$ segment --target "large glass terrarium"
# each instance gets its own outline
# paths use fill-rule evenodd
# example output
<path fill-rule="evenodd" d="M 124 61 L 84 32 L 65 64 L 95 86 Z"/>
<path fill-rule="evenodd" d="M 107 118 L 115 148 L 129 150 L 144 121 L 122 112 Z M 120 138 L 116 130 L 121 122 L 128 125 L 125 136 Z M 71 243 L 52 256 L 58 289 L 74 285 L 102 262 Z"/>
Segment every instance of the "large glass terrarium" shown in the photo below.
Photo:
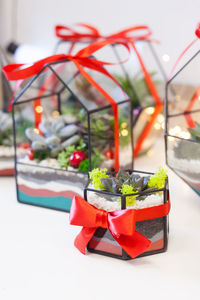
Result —
<path fill-rule="evenodd" d="M 166 159 L 168 166 L 188 184 L 194 190 L 200 195 L 200 79 L 200 49 L 169 81 L 166 86 L 166 130 L 165 134 L 166 152 Z"/>
<path fill-rule="evenodd" d="M 154 46 L 152 42 L 147 40 L 136 40 L 135 42 L 136 52 L 132 47 L 130 57 L 128 61 L 121 64 L 117 64 L 111 67 L 109 66 L 111 73 L 115 77 L 132 100 L 133 106 L 133 121 L 134 143 L 134 153 L 135 157 L 147 153 L 154 144 L 156 139 L 161 133 L 164 126 L 163 107 L 162 107 L 164 95 L 164 87 L 166 80 L 165 73 L 160 62 Z M 112 45 L 104 48 L 101 52 L 101 59 L 102 57 L 102 52 L 107 61 L 117 62 L 122 61 L 127 57 L 127 51 L 121 44 L 113 44 Z M 86 39 L 82 42 L 74 40 L 73 41 L 61 40 L 57 44 L 55 48 L 55 53 L 66 53 L 70 52 L 74 53 L 88 44 L 93 41 Z M 143 65 L 149 74 L 152 82 L 154 92 L 152 92 L 145 76 Z M 98 59 L 98 53 L 96 55 Z M 138 53 L 140 57 L 136 54 Z"/>
<path fill-rule="evenodd" d="M 79 73 L 73 63 L 69 61 L 65 61 L 48 64 L 35 76 L 28 83 L 18 94 L 13 105 L 14 136 L 16 152 L 16 180 L 18 201 L 25 203 L 61 210 L 69 211 L 73 196 L 82 195 L 83 189 L 88 179 L 88 173 L 92 168 L 105 167 L 109 170 L 114 170 L 116 166 L 116 157 L 119 152 L 119 166 L 126 169 L 132 167 L 133 162 L 132 121 L 132 102 L 120 88 L 111 80 L 103 75 L 96 72 L 87 70 L 95 81 L 117 102 L 118 111 L 119 151 L 117 152 L 115 134 L 115 120 L 112 108 L 107 99 Z M 26 154 L 21 155 L 20 150 L 19 135 L 21 139 L 20 127 L 16 123 L 16 114 L 20 114 L 29 121 L 23 136 L 23 143 L 29 144 Z M 35 95 L 33 85 L 40 88 L 35 90 Z M 29 89 L 33 90 L 30 98 Z"/>

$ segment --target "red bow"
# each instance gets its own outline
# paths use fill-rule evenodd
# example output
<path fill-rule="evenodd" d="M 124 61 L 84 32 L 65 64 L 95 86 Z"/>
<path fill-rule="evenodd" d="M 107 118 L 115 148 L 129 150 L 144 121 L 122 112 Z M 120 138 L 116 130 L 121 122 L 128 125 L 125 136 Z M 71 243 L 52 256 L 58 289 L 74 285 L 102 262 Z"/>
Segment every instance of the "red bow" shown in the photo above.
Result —
<path fill-rule="evenodd" d="M 118 43 L 116 42 L 122 41 L 131 45 L 138 59 L 148 87 L 151 94 L 154 99 L 155 103 L 155 110 L 150 119 L 147 125 L 144 129 L 136 144 L 134 151 L 135 158 L 139 154 L 143 144 L 151 129 L 158 115 L 162 109 L 162 101 L 151 78 L 135 45 L 135 41 L 143 40 L 146 41 L 156 41 L 151 39 L 152 31 L 148 26 L 144 25 L 134 26 L 130 27 L 111 35 L 101 35 L 97 28 L 87 24 L 79 23 L 75 25 L 82 28 L 88 30 L 84 33 L 78 32 L 68 26 L 58 25 L 55 28 L 55 35 L 63 40 L 69 41 L 73 44 L 71 44 L 70 52 L 73 49 L 75 42 L 85 41 L 92 42 L 98 39 L 109 41 L 113 41 L 113 43 Z M 135 35 L 135 32 L 139 32 L 142 31 L 142 34 Z"/>
<path fill-rule="evenodd" d="M 103 47 L 114 42 L 111 41 L 100 41 L 90 45 L 79 51 L 74 55 L 57 54 L 38 61 L 29 66 L 22 69 L 18 69 L 25 64 L 11 64 L 3 67 L 3 71 L 5 75 L 8 80 L 16 80 L 25 79 L 32 76 L 37 74 L 41 71 L 45 69 L 46 64 L 54 62 L 72 61 L 83 76 L 106 98 L 112 107 L 114 116 L 114 125 L 115 147 L 115 170 L 118 171 L 119 169 L 119 128 L 118 111 L 118 107 L 116 102 L 96 81 L 85 71 L 84 67 L 97 71 L 103 74 L 108 77 L 112 80 L 121 88 L 121 87 L 114 77 L 102 66 L 107 65 L 113 65 L 113 63 L 106 62 L 97 60 L 91 57 L 90 56 Z M 130 54 L 130 48 L 126 43 L 120 42 L 128 51 Z M 41 118 L 41 116 L 36 113 L 37 124 L 39 122 L 37 117 Z M 41 100 L 37 100 L 37 106 L 39 101 Z M 122 61 L 118 63 L 123 63 Z"/>
<path fill-rule="evenodd" d="M 109 230 L 114 238 L 118 243 L 128 254 L 130 256 L 134 258 L 144 252 L 151 245 L 151 241 L 141 234 L 135 230 L 135 222 L 142 221 L 150 219 L 163 217 L 169 214 L 170 207 L 170 203 L 168 202 L 165 204 L 159 206 L 138 210 L 132 209 L 128 209 L 110 212 L 108 212 L 96 208 L 80 197 L 76 196 L 73 199 L 70 212 L 70 225 L 84 226 L 81 231 L 76 238 L 74 243 L 78 250 L 84 254 L 87 245 L 91 239 L 95 232 L 98 227 L 101 227 Z"/>

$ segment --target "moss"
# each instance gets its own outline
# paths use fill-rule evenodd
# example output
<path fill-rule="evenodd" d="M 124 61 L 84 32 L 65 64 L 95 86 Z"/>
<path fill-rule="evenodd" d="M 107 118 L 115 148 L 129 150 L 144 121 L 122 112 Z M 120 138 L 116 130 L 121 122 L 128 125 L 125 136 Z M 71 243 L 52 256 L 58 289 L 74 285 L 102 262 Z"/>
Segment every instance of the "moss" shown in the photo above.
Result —
<path fill-rule="evenodd" d="M 137 190 L 133 190 L 135 189 L 131 186 L 127 184 L 123 184 L 121 189 L 120 190 L 120 191 L 122 194 L 123 195 L 131 194 L 136 193 L 139 191 Z M 136 201 L 137 195 L 133 195 L 135 196 L 127 196 L 126 199 L 126 205 L 128 206 L 136 204 Z M 120 200 L 121 202 L 121 197 Z"/>
<path fill-rule="evenodd" d="M 107 170 L 106 168 L 102 169 L 96 168 L 94 169 L 90 172 L 89 171 L 89 176 L 95 189 L 103 190 L 104 189 L 104 185 L 101 183 L 101 179 L 104 178 L 106 178 L 110 176 L 107 174 Z"/>
<path fill-rule="evenodd" d="M 149 180 L 148 185 L 149 188 L 153 188 L 162 189 L 164 187 L 167 176 L 167 174 L 166 170 L 165 170 L 161 167 L 159 167 L 157 171 L 154 175 L 151 175 Z"/>

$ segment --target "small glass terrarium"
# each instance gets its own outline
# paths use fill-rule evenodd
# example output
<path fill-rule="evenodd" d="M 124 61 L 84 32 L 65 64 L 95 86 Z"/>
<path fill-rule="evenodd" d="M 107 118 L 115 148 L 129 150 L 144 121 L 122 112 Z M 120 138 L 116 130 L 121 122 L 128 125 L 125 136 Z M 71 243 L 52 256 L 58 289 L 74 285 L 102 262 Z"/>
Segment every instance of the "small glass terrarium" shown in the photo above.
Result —
<path fill-rule="evenodd" d="M 99 210 L 110 212 L 127 209 L 135 210 L 136 216 L 135 230 L 145 237 L 150 241 L 150 246 L 139 256 L 144 256 L 158 253 L 166 251 L 168 239 L 168 218 L 166 215 L 163 217 L 154 217 L 141 221 L 137 221 L 137 213 L 145 210 L 153 208 L 168 202 L 169 198 L 168 181 L 166 173 L 161 167 L 155 174 L 129 170 L 110 173 L 105 170 L 96 169 L 90 172 L 90 179 L 84 191 L 84 199 Z M 109 230 L 98 226 L 95 233 L 87 246 L 88 251 L 123 259 L 131 259 L 131 258 L 118 243 Z"/>
<path fill-rule="evenodd" d="M 117 153 L 115 138 L 115 120 L 112 108 L 107 99 L 79 73 L 73 63 L 66 61 L 47 64 L 40 73 L 33 77 L 27 85 L 20 91 L 15 99 L 13 106 L 14 136 L 16 155 L 16 173 L 17 195 L 19 201 L 25 203 L 66 211 L 70 210 L 72 198 L 76 195 L 82 196 L 83 190 L 88 178 L 88 172 L 96 167 L 105 167 L 111 170 L 115 170 Z M 89 74 L 116 102 L 118 107 L 119 153 L 119 166 L 123 169 L 131 167 L 133 163 L 132 142 L 132 125 L 131 102 L 123 91 L 112 80 L 94 71 Z M 30 121 L 24 133 L 24 142 L 29 144 L 26 154 L 22 155 L 19 151 L 19 128 L 16 121 L 16 112 L 19 112 Z M 39 86 L 34 93 L 34 86 Z M 31 98 L 29 92 L 30 88 L 32 92 Z"/>
<path fill-rule="evenodd" d="M 166 130 L 165 134 L 166 154 L 166 160 L 169 167 L 188 184 L 195 191 L 200 195 L 200 82 L 199 78 L 200 74 L 200 61 L 199 50 L 169 81 L 166 86 Z"/>
<path fill-rule="evenodd" d="M 154 144 L 156 139 L 160 136 L 164 126 L 163 107 L 164 91 L 164 87 L 166 80 L 166 76 L 153 44 L 153 43 L 147 40 L 135 40 L 135 44 L 136 52 L 130 45 L 131 51 L 130 59 L 122 64 L 117 64 L 119 61 L 123 61 L 127 54 L 126 48 L 119 44 L 113 44 L 103 49 L 103 56 L 109 61 L 116 63 L 115 65 L 109 67 L 110 73 L 115 77 L 132 100 L 133 108 L 133 122 L 134 144 L 134 157 L 145 154 L 149 151 Z M 71 51 L 74 53 L 82 48 L 87 44 L 93 43 L 91 42 L 93 41 L 88 38 L 82 41 L 76 39 L 72 40 L 60 39 L 55 48 L 55 53 L 65 53 Z M 150 88 L 144 69 L 144 67 L 149 74 L 153 87 Z M 102 57 L 102 50 L 101 52 L 101 59 Z M 98 59 L 98 52 L 96 56 Z"/>

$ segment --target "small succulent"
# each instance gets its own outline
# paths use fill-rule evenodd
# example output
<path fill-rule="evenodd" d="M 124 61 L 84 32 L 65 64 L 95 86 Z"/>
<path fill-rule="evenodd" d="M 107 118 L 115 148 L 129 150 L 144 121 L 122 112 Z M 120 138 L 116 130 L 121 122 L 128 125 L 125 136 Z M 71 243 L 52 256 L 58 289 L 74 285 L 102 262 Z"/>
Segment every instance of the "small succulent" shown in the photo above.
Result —
<path fill-rule="evenodd" d="M 120 75 L 115 75 L 115 77 L 121 85 L 124 90 L 131 98 L 133 102 L 133 107 L 135 108 L 139 106 L 140 105 L 145 105 L 152 104 L 151 95 L 148 86 L 144 77 L 144 76 L 140 70 L 135 76 L 129 79 L 124 77 Z M 160 82 L 156 80 L 155 79 L 156 72 L 151 72 L 150 75 L 155 85 L 158 85 Z M 142 103 L 138 102 L 142 101 Z"/>
<path fill-rule="evenodd" d="M 108 173 L 107 169 L 100 169 L 96 168 L 89 173 L 90 179 L 95 189 L 102 190 L 116 194 L 120 194 L 125 195 L 138 193 L 144 191 L 149 193 L 158 189 L 162 189 L 164 187 L 167 176 L 166 172 L 163 168 L 159 167 L 157 171 L 154 175 L 148 176 L 142 176 L 133 173 L 131 174 L 125 171 L 120 170 L 117 174 L 117 176 L 113 176 Z M 145 197 L 136 195 L 126 196 L 126 204 L 131 205 L 135 204 L 137 198 L 142 201 Z"/>
<path fill-rule="evenodd" d="M 10 114 L 9 113 L 5 113 L 1 111 L 0 112 L 0 145 L 9 146 L 9 147 L 12 146 L 13 142 L 12 133 L 12 119 Z"/>

